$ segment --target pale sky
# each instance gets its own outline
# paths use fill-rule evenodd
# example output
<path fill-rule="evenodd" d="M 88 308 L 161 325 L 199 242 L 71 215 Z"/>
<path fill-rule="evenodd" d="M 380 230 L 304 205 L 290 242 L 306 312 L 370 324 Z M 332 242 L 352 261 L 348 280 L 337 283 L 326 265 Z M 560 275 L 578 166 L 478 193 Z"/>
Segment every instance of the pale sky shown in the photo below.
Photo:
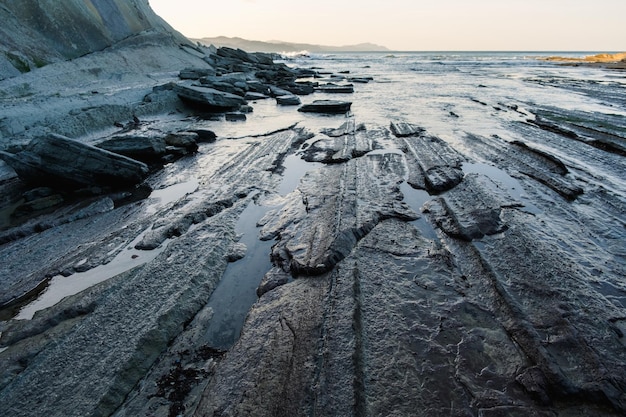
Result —
<path fill-rule="evenodd" d="M 188 37 L 194 38 L 224 36 L 266 41 L 270 40 L 339 46 L 368 42 L 379 44 L 394 50 L 466 50 L 585 51 L 626 51 L 626 0 L 387 0 L 383 1 L 363 0 L 319 0 L 303 2 L 296 0 L 148 0 L 153 9 L 176 29 Z"/>

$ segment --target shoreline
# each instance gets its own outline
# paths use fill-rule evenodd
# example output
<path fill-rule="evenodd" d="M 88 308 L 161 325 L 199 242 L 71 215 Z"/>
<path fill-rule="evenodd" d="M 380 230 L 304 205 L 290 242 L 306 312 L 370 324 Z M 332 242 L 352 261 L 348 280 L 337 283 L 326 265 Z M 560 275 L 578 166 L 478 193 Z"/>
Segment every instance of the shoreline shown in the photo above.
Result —
<path fill-rule="evenodd" d="M 109 130 L 78 137 L 90 142 L 119 133 L 128 139 L 170 140 L 168 152 L 183 152 L 171 139 L 198 139 L 197 150 L 167 160 L 147 177 L 146 185 L 155 192 L 127 202 L 117 193 L 82 198 L 94 204 L 53 206 L 35 214 L 27 234 L 0 244 L 5 281 L 21 279 L 24 288 L 45 276 L 88 274 L 127 263 L 130 268 L 23 320 L 0 321 L 0 414 L 31 417 L 33 412 L 53 416 L 215 415 L 290 415 L 414 415 L 418 409 L 430 415 L 449 415 L 451 403 L 465 415 L 550 415 L 580 410 L 585 415 L 619 416 L 626 410 L 619 388 L 626 385 L 623 267 L 623 196 L 620 117 L 573 109 L 555 98 L 572 92 L 566 86 L 550 84 L 555 68 L 541 85 L 542 66 L 531 62 L 532 82 L 482 74 L 461 75 L 456 66 L 421 63 L 423 71 L 385 72 L 388 66 L 370 68 L 373 79 L 359 77 L 348 96 L 314 90 L 306 99 L 351 97 L 354 114 L 310 115 L 276 103 L 289 87 L 302 92 L 313 83 L 346 82 L 369 61 L 327 62 L 296 84 L 275 85 L 288 71 L 280 66 L 241 71 L 264 57 L 225 48 L 217 57 L 193 58 L 202 67 L 141 76 L 125 86 L 108 77 L 109 89 L 92 95 L 93 86 L 62 98 L 50 93 L 59 111 L 33 117 L 21 139 L 45 131 L 46 121 L 59 125 L 93 120 Z M 182 105 L 173 88 L 152 89 L 183 75 L 206 87 L 218 87 L 241 94 L 241 88 L 255 89 L 244 110 L 202 114 Z M 105 106 L 109 92 L 115 100 L 128 99 L 166 110 L 121 120 Z M 415 96 L 400 96 L 399 88 L 413 89 Z M 15 186 L 16 179 L 0 182 L 0 187 Z M 223 346 L 223 328 L 233 333 Z M 104 104 L 98 116 L 94 95 Z M 244 320 L 240 337 L 234 320 Z M 226 121 L 227 113 L 236 115 L 238 121 Z M 36 94 L 19 100 L 37 101 Z M 245 286 L 245 296 L 233 291 Z"/>

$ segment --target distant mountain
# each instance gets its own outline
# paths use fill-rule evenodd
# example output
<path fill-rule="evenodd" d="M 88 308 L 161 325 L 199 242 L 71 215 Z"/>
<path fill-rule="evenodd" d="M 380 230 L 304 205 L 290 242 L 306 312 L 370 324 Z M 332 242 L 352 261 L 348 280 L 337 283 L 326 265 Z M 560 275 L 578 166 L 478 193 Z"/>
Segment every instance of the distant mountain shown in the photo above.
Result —
<path fill-rule="evenodd" d="M 305 50 L 309 52 L 334 52 L 349 51 L 353 52 L 366 51 L 388 51 L 389 49 L 383 46 L 370 43 L 363 43 L 355 45 L 339 46 L 333 46 L 298 43 L 294 43 L 279 41 L 268 41 L 268 42 L 248 40 L 236 37 L 227 37 L 222 36 L 218 37 L 208 37 L 200 39 L 191 39 L 202 44 L 220 47 L 224 46 L 234 48 L 239 48 L 251 52 L 271 52 L 275 53 L 288 52 L 299 52 Z"/>

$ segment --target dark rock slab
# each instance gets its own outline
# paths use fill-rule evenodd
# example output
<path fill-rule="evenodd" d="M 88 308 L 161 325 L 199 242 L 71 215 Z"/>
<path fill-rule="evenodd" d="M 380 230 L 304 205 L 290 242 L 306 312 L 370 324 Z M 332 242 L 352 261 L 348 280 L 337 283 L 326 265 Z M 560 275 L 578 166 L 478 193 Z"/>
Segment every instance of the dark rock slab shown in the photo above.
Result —
<path fill-rule="evenodd" d="M 197 142 L 200 143 L 211 143 L 216 141 L 217 137 L 217 136 L 213 131 L 206 129 L 193 129 L 189 131 L 195 133 L 198 135 Z"/>
<path fill-rule="evenodd" d="M 441 416 L 450 414 L 450 404 L 454 403 L 454 416 L 484 415 L 545 417 L 549 414 L 534 411 L 534 403 L 513 380 L 526 363 L 524 355 L 490 311 L 460 294 L 464 287 L 454 264 L 442 261 L 447 253 L 435 250 L 408 224 L 394 218 L 378 224 L 332 272 L 313 278 L 300 278 L 266 293 L 250 311 L 241 339 L 217 367 L 194 416 L 201 417 L 214 415 L 215 410 L 229 410 L 227 415 L 291 415 L 348 416 L 379 415 L 402 416 L 418 415 Z M 395 270 L 394 279 L 389 279 L 388 270 Z"/>
<path fill-rule="evenodd" d="M 322 138 L 314 142 L 307 148 L 303 152 L 303 160 L 310 162 L 320 162 L 329 164 L 346 162 L 354 158 L 362 157 L 380 146 L 377 142 L 378 134 L 377 130 L 368 131 L 355 129 L 355 120 L 351 119 L 343 125 L 344 133 L 336 137 Z M 342 128 L 337 129 L 342 131 Z"/>
<path fill-rule="evenodd" d="M 152 135 L 141 136 L 133 134 L 115 136 L 96 145 L 99 148 L 135 159 L 147 163 L 152 163 L 161 159 L 166 153 L 166 142 L 162 136 Z"/>
<path fill-rule="evenodd" d="M 557 174 L 562 175 L 566 175 L 569 171 L 565 164 L 559 159 L 553 155 L 549 153 L 535 148 L 530 146 L 524 142 L 520 141 L 514 141 L 510 144 L 517 148 L 517 152 L 528 154 L 532 158 L 541 159 L 543 164 L 545 164 L 550 171 Z"/>
<path fill-rule="evenodd" d="M 321 130 L 322 133 L 330 137 L 340 137 L 358 131 L 367 131 L 366 126 L 362 123 L 355 126 L 354 121 L 350 121 L 343 123 L 340 127 L 336 128 L 326 128 Z"/>
<path fill-rule="evenodd" d="M 172 133 L 165 136 L 164 140 L 167 145 L 185 149 L 188 152 L 194 152 L 198 150 L 199 133 L 193 132 L 178 132 L 176 133 Z"/>
<path fill-rule="evenodd" d="M 62 310 L 48 322 L 39 323 L 39 328 L 29 334 L 35 336 L 58 323 L 73 317 L 80 320 L 78 324 L 59 326 L 64 332 L 51 343 L 40 342 L 37 363 L 20 370 L 19 376 L 11 378 L 9 387 L 4 387 L 0 404 L 0 415 L 25 416 L 39 415 L 58 416 L 83 416 L 112 415 L 172 341 L 209 300 L 226 267 L 227 249 L 235 239 L 228 220 L 223 219 L 210 226 L 203 226 L 189 235 L 180 237 L 175 244 L 167 247 L 163 256 L 143 268 L 138 268 L 106 283 L 107 289 L 104 294 L 100 291 L 90 291 L 84 305 L 80 301 L 73 308 L 76 312 Z M 36 405 L 27 401 L 32 395 L 42 400 Z M 207 241 L 207 234 L 216 233 L 215 238 Z M 26 340 L 32 350 L 35 343 Z M 47 332 L 38 337 L 46 340 Z"/>
<path fill-rule="evenodd" d="M 449 236 L 469 241 L 505 231 L 508 227 L 503 219 L 502 212 L 503 208 L 509 208 L 518 204 L 487 177 L 475 174 L 468 174 L 463 182 L 440 198 L 426 204 L 427 210 L 434 216 L 437 225 Z"/>
<path fill-rule="evenodd" d="M 532 147 L 521 141 L 514 141 L 511 144 L 515 150 L 516 157 L 525 159 L 532 162 L 532 166 L 520 166 L 520 172 L 530 177 L 552 189 L 567 200 L 572 201 L 585 192 L 582 187 L 570 183 L 563 178 L 569 171 L 565 164 L 558 158 L 547 152 Z"/>
<path fill-rule="evenodd" d="M 231 59 L 249 63 L 253 64 L 270 65 L 274 65 L 273 60 L 269 54 L 257 52 L 255 53 L 249 53 L 243 50 L 238 48 L 236 49 L 228 47 L 219 47 L 216 52 L 219 57 Z"/>
<path fill-rule="evenodd" d="M 317 83 L 311 82 L 306 82 L 301 81 L 297 82 L 293 82 L 288 84 L 283 85 L 282 87 L 287 90 L 293 94 L 300 95 L 307 95 L 311 94 L 315 92 L 315 88 L 317 85 Z"/>
<path fill-rule="evenodd" d="M 340 84 L 328 83 L 326 84 L 322 84 L 318 86 L 315 90 L 319 92 L 326 93 L 354 93 L 354 86 L 351 84 Z"/>
<path fill-rule="evenodd" d="M 282 105 L 298 105 L 302 104 L 300 98 L 295 95 L 289 94 L 290 95 L 277 96 L 276 98 L 277 104 Z"/>
<path fill-rule="evenodd" d="M 262 100 L 269 98 L 268 95 L 265 94 L 252 91 L 247 91 L 249 92 L 246 92 L 244 97 L 247 101 Z"/>
<path fill-rule="evenodd" d="M 234 122 L 239 121 L 244 121 L 248 120 L 246 115 L 242 113 L 237 113 L 231 112 L 225 114 L 225 119 L 228 121 Z"/>
<path fill-rule="evenodd" d="M 291 95 L 293 94 L 289 91 L 285 89 L 278 87 L 274 85 L 269 85 L 268 88 L 271 96 L 274 97 Z"/>
<path fill-rule="evenodd" d="M 227 81 L 211 81 L 205 78 L 199 80 L 203 86 L 242 97 L 246 96 L 246 91 L 247 83 L 238 81 L 235 83 Z"/>
<path fill-rule="evenodd" d="M 94 186 L 102 186 L 121 187 L 136 184 L 142 181 L 148 173 L 148 167 L 143 163 L 115 153 L 79 142 L 60 135 L 53 134 L 48 136 L 35 139 L 27 146 L 25 150 L 16 154 L 0 152 L 0 157 L 17 172 L 20 178 L 27 182 L 40 185 L 47 185 L 53 188 L 67 186 L 75 187 Z"/>
<path fill-rule="evenodd" d="M 298 111 L 303 112 L 307 112 L 327 114 L 341 114 L 349 112 L 352 104 L 351 102 L 332 100 L 315 100 L 310 104 L 306 104 L 299 108 Z"/>
<path fill-rule="evenodd" d="M 363 84 L 368 83 L 374 79 L 375 78 L 367 76 L 365 77 L 350 77 L 349 76 L 348 81 L 356 83 L 360 83 Z"/>
<path fill-rule="evenodd" d="M 409 182 L 412 187 L 419 189 L 425 189 L 434 193 L 438 193 L 451 189 L 462 181 L 464 175 L 461 168 L 463 159 L 459 154 L 442 140 L 434 136 L 422 136 L 417 137 L 413 136 L 405 137 L 401 138 L 402 143 L 400 147 L 404 148 L 410 171 L 409 176 Z"/>
<path fill-rule="evenodd" d="M 180 83 L 175 86 L 175 91 L 182 100 L 192 105 L 208 110 L 222 110 L 236 108 L 247 103 L 243 97 L 217 90 L 213 88 Z"/>
<path fill-rule="evenodd" d="M 558 157 L 547 151 L 538 149 L 524 142 L 518 141 L 509 142 L 497 137 L 487 138 L 467 133 L 467 139 L 471 140 L 472 147 L 486 158 L 530 178 L 550 189 L 568 201 L 574 201 L 586 191 L 579 185 L 576 180 L 569 172 L 568 168 Z"/>

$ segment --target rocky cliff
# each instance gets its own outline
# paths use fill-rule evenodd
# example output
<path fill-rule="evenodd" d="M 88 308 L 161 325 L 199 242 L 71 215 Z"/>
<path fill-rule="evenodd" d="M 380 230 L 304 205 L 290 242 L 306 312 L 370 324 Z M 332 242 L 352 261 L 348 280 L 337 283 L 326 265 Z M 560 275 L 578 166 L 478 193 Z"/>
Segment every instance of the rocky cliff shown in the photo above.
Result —
<path fill-rule="evenodd" d="M 0 79 L 14 76 L 51 63 L 79 57 L 89 53 L 102 50 L 122 40 L 147 31 L 154 31 L 171 35 L 173 41 L 184 42 L 185 38 L 174 30 L 163 20 L 153 12 L 147 0 L 68 0 L 60 2 L 53 0 L 23 0 L 19 1 L 1 0 L 0 5 L 0 40 Z"/>
<path fill-rule="evenodd" d="M 16 144 L 24 144 L 33 138 L 54 133 L 76 138 L 114 127 L 114 123 L 132 120 L 133 115 L 142 116 L 172 109 L 168 98 L 177 101 L 176 94 L 162 95 L 164 100 L 143 100 L 155 87 L 176 80 L 179 70 L 188 67 L 202 68 L 208 65 L 203 59 L 206 53 L 171 27 L 152 10 L 147 0 L 70 0 L 61 2 L 49 0 L 31 0 L 19 1 L 0 0 L 0 104 L 0 149 L 6 149 Z"/>

